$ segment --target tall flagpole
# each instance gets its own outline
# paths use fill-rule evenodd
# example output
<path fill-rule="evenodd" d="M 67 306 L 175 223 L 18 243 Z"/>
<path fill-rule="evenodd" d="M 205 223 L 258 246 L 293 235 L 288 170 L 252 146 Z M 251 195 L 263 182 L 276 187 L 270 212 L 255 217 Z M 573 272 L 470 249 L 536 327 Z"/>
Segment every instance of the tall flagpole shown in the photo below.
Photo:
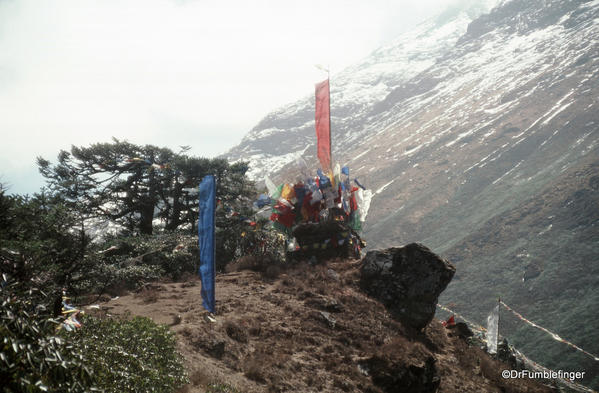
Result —
<path fill-rule="evenodd" d="M 498 299 L 497 308 L 497 327 L 496 350 L 498 354 L 499 350 L 498 346 L 499 344 L 499 331 L 500 315 L 501 309 L 500 305 L 501 303 L 501 299 L 499 295 Z"/>
<path fill-rule="evenodd" d="M 330 111 L 331 104 L 330 95 L 331 97 L 330 91 L 331 93 L 330 74 L 330 65 L 327 65 L 327 77 L 329 84 L 328 94 L 329 94 L 328 104 L 329 108 L 329 134 L 330 156 L 330 164 L 331 168 L 330 169 L 332 173 L 333 164 L 332 147 L 332 139 L 331 118 L 331 109 Z"/>

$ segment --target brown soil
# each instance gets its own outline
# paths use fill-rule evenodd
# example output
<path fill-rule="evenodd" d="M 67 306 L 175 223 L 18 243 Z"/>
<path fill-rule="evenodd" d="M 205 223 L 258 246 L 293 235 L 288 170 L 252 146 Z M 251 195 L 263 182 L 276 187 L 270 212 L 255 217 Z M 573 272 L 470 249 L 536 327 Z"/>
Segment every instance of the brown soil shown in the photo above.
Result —
<path fill-rule="evenodd" d="M 337 260 L 323 264 L 299 263 L 287 269 L 271 268 L 264 273 L 246 270 L 218 275 L 216 279 L 216 322 L 209 321 L 201 304 L 200 283 L 196 277 L 188 277 L 185 282 L 149 284 L 141 290 L 101 304 L 102 313 L 113 315 L 133 314 L 150 317 L 157 323 L 169 325 L 179 336 L 178 347 L 185 358 L 191 381 L 181 392 L 205 392 L 209 383 L 227 385 L 243 392 L 549 392 L 553 390 L 531 379 L 502 379 L 501 371 L 510 367 L 491 358 L 485 352 L 461 338 L 452 330 L 446 329 L 435 319 L 420 333 L 394 320 L 383 306 L 363 293 L 358 287 L 360 262 Z"/>

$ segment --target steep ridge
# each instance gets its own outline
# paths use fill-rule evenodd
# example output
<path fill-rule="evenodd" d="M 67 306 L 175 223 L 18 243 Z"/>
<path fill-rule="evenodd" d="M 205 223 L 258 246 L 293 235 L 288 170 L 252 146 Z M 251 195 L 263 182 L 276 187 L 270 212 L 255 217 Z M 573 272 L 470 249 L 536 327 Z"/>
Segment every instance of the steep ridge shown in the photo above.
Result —
<path fill-rule="evenodd" d="M 599 1 L 565 0 L 504 0 L 491 11 L 472 21 L 458 36 L 447 34 L 442 37 L 455 37 L 419 67 L 407 62 L 413 73 L 371 64 L 370 80 L 383 83 L 354 86 L 360 78 L 343 73 L 348 82 L 343 91 L 332 91 L 335 157 L 346 157 L 354 176 L 368 183 L 375 193 L 363 234 L 373 249 L 420 241 L 458 266 L 456 276 L 439 301 L 454 304 L 455 311 L 482 324 L 499 296 L 528 318 L 595 354 L 599 354 L 596 328 L 599 324 L 599 244 L 598 180 L 599 158 Z M 269 114 L 231 154 L 231 158 L 250 158 L 257 174 L 277 170 L 298 151 L 313 156 L 313 102 L 308 98 Z M 599 390 L 599 363 L 506 314 L 499 331 L 510 338 L 523 352 L 547 367 L 569 371 L 586 371 L 585 384 Z M 429 21 L 418 27 L 422 43 L 450 24 L 440 24 L 436 30 L 425 26 Z M 391 55 L 400 59 L 406 47 Z M 359 65 L 350 70 L 359 76 Z M 402 74 L 396 79 L 385 75 Z"/>
<path fill-rule="evenodd" d="M 287 269 L 271 265 L 263 274 L 246 270 L 234 271 L 216 276 L 216 313 L 213 322 L 203 317 L 199 280 L 193 276 L 179 283 L 152 283 L 139 291 L 99 305 L 101 314 L 120 316 L 129 314 L 146 316 L 161 324 L 170 324 L 179 337 L 177 347 L 185 357 L 191 384 L 180 391 L 192 393 L 221 391 L 236 392 L 389 392 L 421 393 L 480 392 L 547 393 L 556 391 L 531 378 L 506 379 L 501 376 L 502 371 L 511 369 L 508 365 L 494 359 L 456 329 L 447 329 L 435 318 L 420 332 L 395 320 L 388 309 L 360 289 L 360 262 L 339 259 L 320 264 L 299 263 Z M 207 385 L 217 385 L 221 388 L 206 389 Z"/>

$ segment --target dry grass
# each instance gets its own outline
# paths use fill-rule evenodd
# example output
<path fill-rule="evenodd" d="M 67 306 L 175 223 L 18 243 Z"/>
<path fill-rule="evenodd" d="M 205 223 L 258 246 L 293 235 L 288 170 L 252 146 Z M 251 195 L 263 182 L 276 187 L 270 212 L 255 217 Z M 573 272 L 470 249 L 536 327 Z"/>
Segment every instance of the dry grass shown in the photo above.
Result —
<path fill-rule="evenodd" d="M 178 325 L 182 323 L 182 319 L 181 315 L 173 315 L 173 321 L 171 325 L 174 326 Z"/>
<path fill-rule="evenodd" d="M 266 383 L 266 378 L 265 363 L 271 363 L 264 356 L 260 356 L 246 359 L 245 370 L 246 368 L 244 375 L 249 379 L 261 383 Z"/>
<path fill-rule="evenodd" d="M 221 298 L 221 323 L 178 327 L 181 340 L 194 356 L 199 353 L 222 369 L 218 374 L 210 374 L 222 382 L 237 384 L 240 391 L 355 392 L 371 392 L 396 391 L 400 385 L 408 389 L 435 388 L 441 393 L 460 390 L 464 383 L 469 385 L 460 391 L 492 392 L 499 388 L 507 392 L 524 391 L 498 378 L 501 369 L 485 354 L 458 337 L 451 335 L 435 320 L 422 333 L 410 328 L 393 319 L 385 307 L 362 292 L 359 285 L 359 263 L 340 261 L 313 264 L 298 262 L 282 272 L 276 282 L 270 281 L 261 261 L 255 258 L 245 258 L 228 267 L 231 273 L 237 269 L 258 271 L 262 274 L 245 272 L 225 275 L 220 284 L 230 286 L 228 297 Z M 198 372 L 190 377 L 194 386 L 213 382 Z M 528 387 L 530 392 L 541 392 L 536 388 Z M 215 353 L 215 343 L 219 344 L 220 352 Z M 323 314 L 335 320 L 334 326 Z M 489 364 L 484 363 L 482 356 L 487 356 Z"/>
<path fill-rule="evenodd" d="M 249 270 L 261 273 L 264 278 L 271 280 L 277 279 L 278 277 L 289 269 L 290 265 L 289 263 L 266 257 L 260 256 L 245 256 L 226 265 L 225 271 L 229 273 L 234 272 L 239 272 L 245 270 Z"/>
<path fill-rule="evenodd" d="M 141 298 L 146 304 L 156 303 L 157 302 L 159 298 L 159 294 L 157 290 L 153 288 L 147 290 L 144 286 L 140 291 L 137 296 Z"/>
<path fill-rule="evenodd" d="M 225 331 L 229 337 L 236 341 L 240 343 L 248 343 L 249 339 L 248 329 L 247 326 L 247 322 L 242 320 L 227 320 L 224 324 Z"/>
<path fill-rule="evenodd" d="M 181 283 L 181 288 L 187 288 L 194 287 L 200 285 L 200 279 L 198 274 L 193 274 L 189 272 L 185 272 L 179 277 L 178 282 Z"/>
<path fill-rule="evenodd" d="M 190 383 L 195 386 L 204 386 L 210 382 L 210 381 L 207 375 L 200 369 L 199 369 L 192 372 L 189 377 Z"/>

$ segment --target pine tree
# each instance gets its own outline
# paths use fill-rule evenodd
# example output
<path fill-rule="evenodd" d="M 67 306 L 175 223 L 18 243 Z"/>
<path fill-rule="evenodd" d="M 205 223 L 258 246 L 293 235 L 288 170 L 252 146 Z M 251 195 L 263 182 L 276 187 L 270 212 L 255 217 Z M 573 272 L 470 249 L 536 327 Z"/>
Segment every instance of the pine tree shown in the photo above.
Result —
<path fill-rule="evenodd" d="M 230 164 L 224 159 L 211 159 L 187 156 L 188 147 L 182 147 L 178 154 L 167 148 L 148 145 L 141 146 L 113 138 L 112 143 L 97 143 L 87 147 L 71 147 L 70 152 L 60 151 L 57 165 L 53 165 L 48 161 L 38 156 L 37 163 L 41 173 L 46 179 L 50 190 L 59 194 L 64 198 L 66 204 L 88 218 L 105 217 L 116 223 L 127 233 L 152 235 L 154 220 L 160 219 L 166 230 L 174 230 L 188 224 L 193 231 L 197 218 L 198 186 L 205 175 L 212 174 L 217 177 L 217 197 L 229 200 L 254 193 L 253 185 L 245 178 L 247 163 Z"/>

